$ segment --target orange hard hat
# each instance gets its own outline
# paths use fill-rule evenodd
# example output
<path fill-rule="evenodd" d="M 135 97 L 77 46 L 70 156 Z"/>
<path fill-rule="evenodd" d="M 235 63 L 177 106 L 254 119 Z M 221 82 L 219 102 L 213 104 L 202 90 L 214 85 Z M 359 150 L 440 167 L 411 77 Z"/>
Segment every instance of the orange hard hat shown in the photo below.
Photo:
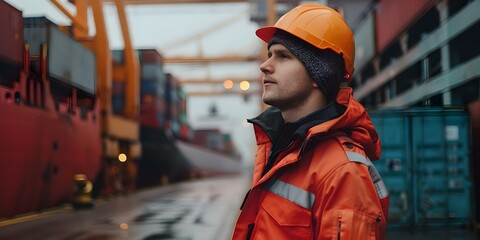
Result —
<path fill-rule="evenodd" d="M 264 41 L 268 43 L 273 36 L 277 29 L 283 30 L 303 40 L 320 49 L 330 49 L 342 55 L 345 65 L 346 74 L 345 79 L 351 79 L 354 70 L 355 44 L 353 34 L 343 18 L 337 11 L 325 6 L 317 4 L 302 4 L 288 12 L 279 19 L 274 26 L 269 26 L 261 28 L 256 31 L 256 35 Z"/>

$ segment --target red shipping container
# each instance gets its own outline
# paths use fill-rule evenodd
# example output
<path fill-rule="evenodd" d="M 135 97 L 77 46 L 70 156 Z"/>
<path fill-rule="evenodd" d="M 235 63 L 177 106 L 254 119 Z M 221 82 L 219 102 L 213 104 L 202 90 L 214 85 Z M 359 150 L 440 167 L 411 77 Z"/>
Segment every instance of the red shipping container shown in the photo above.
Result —
<path fill-rule="evenodd" d="M 140 54 L 140 61 L 142 64 L 145 63 L 157 63 L 161 66 L 163 66 L 163 58 L 161 54 L 155 49 L 141 49 L 143 50 L 139 50 Z"/>
<path fill-rule="evenodd" d="M 376 39 L 377 47 L 376 45 L 377 52 L 381 52 L 409 26 L 412 22 L 416 20 L 434 5 L 438 1 L 432 0 L 404 0 L 400 1 L 396 0 L 381 0 L 376 9 L 376 19 L 375 23 L 376 29 Z"/>
<path fill-rule="evenodd" d="M 163 116 L 164 119 L 166 116 L 166 108 L 167 110 L 166 104 L 163 98 L 159 97 L 156 97 L 156 108 L 157 114 L 159 114 Z"/>
<path fill-rule="evenodd" d="M 0 27 L 1 31 L 0 38 L 0 61 L 4 61 L 5 59 L 11 63 L 18 64 L 22 64 L 23 58 L 23 48 L 24 44 L 23 29 L 23 23 L 22 12 L 18 10 L 12 6 L 2 0 L 0 3 Z"/>

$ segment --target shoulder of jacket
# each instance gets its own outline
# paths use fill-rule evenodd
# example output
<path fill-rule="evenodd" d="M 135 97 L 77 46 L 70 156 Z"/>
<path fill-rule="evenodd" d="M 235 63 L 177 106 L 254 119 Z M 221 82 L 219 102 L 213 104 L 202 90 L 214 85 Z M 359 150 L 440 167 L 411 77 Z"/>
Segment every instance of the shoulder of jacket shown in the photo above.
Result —
<path fill-rule="evenodd" d="M 340 139 L 336 137 L 327 137 L 320 139 L 314 139 L 310 140 L 306 150 L 306 152 L 310 152 L 312 160 L 312 167 L 323 173 L 318 176 L 323 176 L 327 175 L 339 167 L 350 162 L 346 154 L 348 147 L 353 146 L 348 144 Z"/>
<path fill-rule="evenodd" d="M 311 144 L 311 148 L 313 151 L 314 158 L 319 159 L 319 163 L 323 169 L 331 169 L 328 171 L 334 171 L 336 168 L 349 163 L 363 163 L 367 165 L 368 162 L 370 162 L 366 156 L 362 145 L 356 142 L 352 139 L 345 135 L 338 134 L 324 139 L 319 141 L 313 140 Z"/>
<path fill-rule="evenodd" d="M 346 135 L 340 134 L 337 134 L 324 138 L 320 140 L 311 140 L 310 144 L 310 148 L 313 149 L 327 149 L 330 151 L 338 151 L 343 150 L 343 152 L 353 152 L 351 151 L 360 152 L 364 152 L 363 146 L 352 139 Z"/>
<path fill-rule="evenodd" d="M 356 142 L 351 138 L 346 135 L 337 135 L 333 137 L 342 147 L 345 153 L 346 152 L 356 152 L 363 153 L 363 155 L 365 155 L 363 146 L 360 144 Z"/>

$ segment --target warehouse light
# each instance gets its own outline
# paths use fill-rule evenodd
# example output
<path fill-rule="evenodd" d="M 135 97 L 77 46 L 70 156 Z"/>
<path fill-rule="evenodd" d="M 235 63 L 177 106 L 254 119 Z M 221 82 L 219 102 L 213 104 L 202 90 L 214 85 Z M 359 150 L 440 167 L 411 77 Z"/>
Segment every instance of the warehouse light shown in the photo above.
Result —
<path fill-rule="evenodd" d="M 128 229 L 128 224 L 126 223 L 121 223 L 120 226 L 121 229 L 124 230 Z"/>
<path fill-rule="evenodd" d="M 223 84 L 223 85 L 225 89 L 229 89 L 233 88 L 233 84 L 234 85 L 232 80 L 225 80 Z"/>
<path fill-rule="evenodd" d="M 250 83 L 247 81 L 242 81 L 240 84 L 240 89 L 246 91 L 244 90 L 248 90 L 250 87 Z"/>
<path fill-rule="evenodd" d="M 121 162 L 126 162 L 127 159 L 127 155 L 123 153 L 122 153 L 118 155 L 118 160 Z"/>

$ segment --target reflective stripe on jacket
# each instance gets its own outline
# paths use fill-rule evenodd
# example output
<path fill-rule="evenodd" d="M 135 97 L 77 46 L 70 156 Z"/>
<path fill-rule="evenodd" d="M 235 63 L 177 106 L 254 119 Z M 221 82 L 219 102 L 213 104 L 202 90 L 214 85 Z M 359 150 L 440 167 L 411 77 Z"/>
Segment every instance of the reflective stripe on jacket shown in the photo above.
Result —
<path fill-rule="evenodd" d="M 294 141 L 288 149 L 279 154 L 273 168 L 264 175 L 262 173 L 268 159 L 272 145 L 266 132 L 258 125 L 254 125 L 257 142 L 257 150 L 252 185 L 237 222 L 232 240 L 254 239 L 258 240 L 311 239 L 327 240 L 334 239 L 356 240 L 377 239 L 385 240 L 385 234 L 388 200 L 388 193 L 379 175 L 369 159 L 379 159 L 380 149 L 380 142 L 371 122 L 363 107 L 351 97 L 351 89 L 345 88 L 340 90 L 337 102 L 347 107 L 346 111 L 339 117 L 317 125 L 309 129 L 305 139 Z"/>

